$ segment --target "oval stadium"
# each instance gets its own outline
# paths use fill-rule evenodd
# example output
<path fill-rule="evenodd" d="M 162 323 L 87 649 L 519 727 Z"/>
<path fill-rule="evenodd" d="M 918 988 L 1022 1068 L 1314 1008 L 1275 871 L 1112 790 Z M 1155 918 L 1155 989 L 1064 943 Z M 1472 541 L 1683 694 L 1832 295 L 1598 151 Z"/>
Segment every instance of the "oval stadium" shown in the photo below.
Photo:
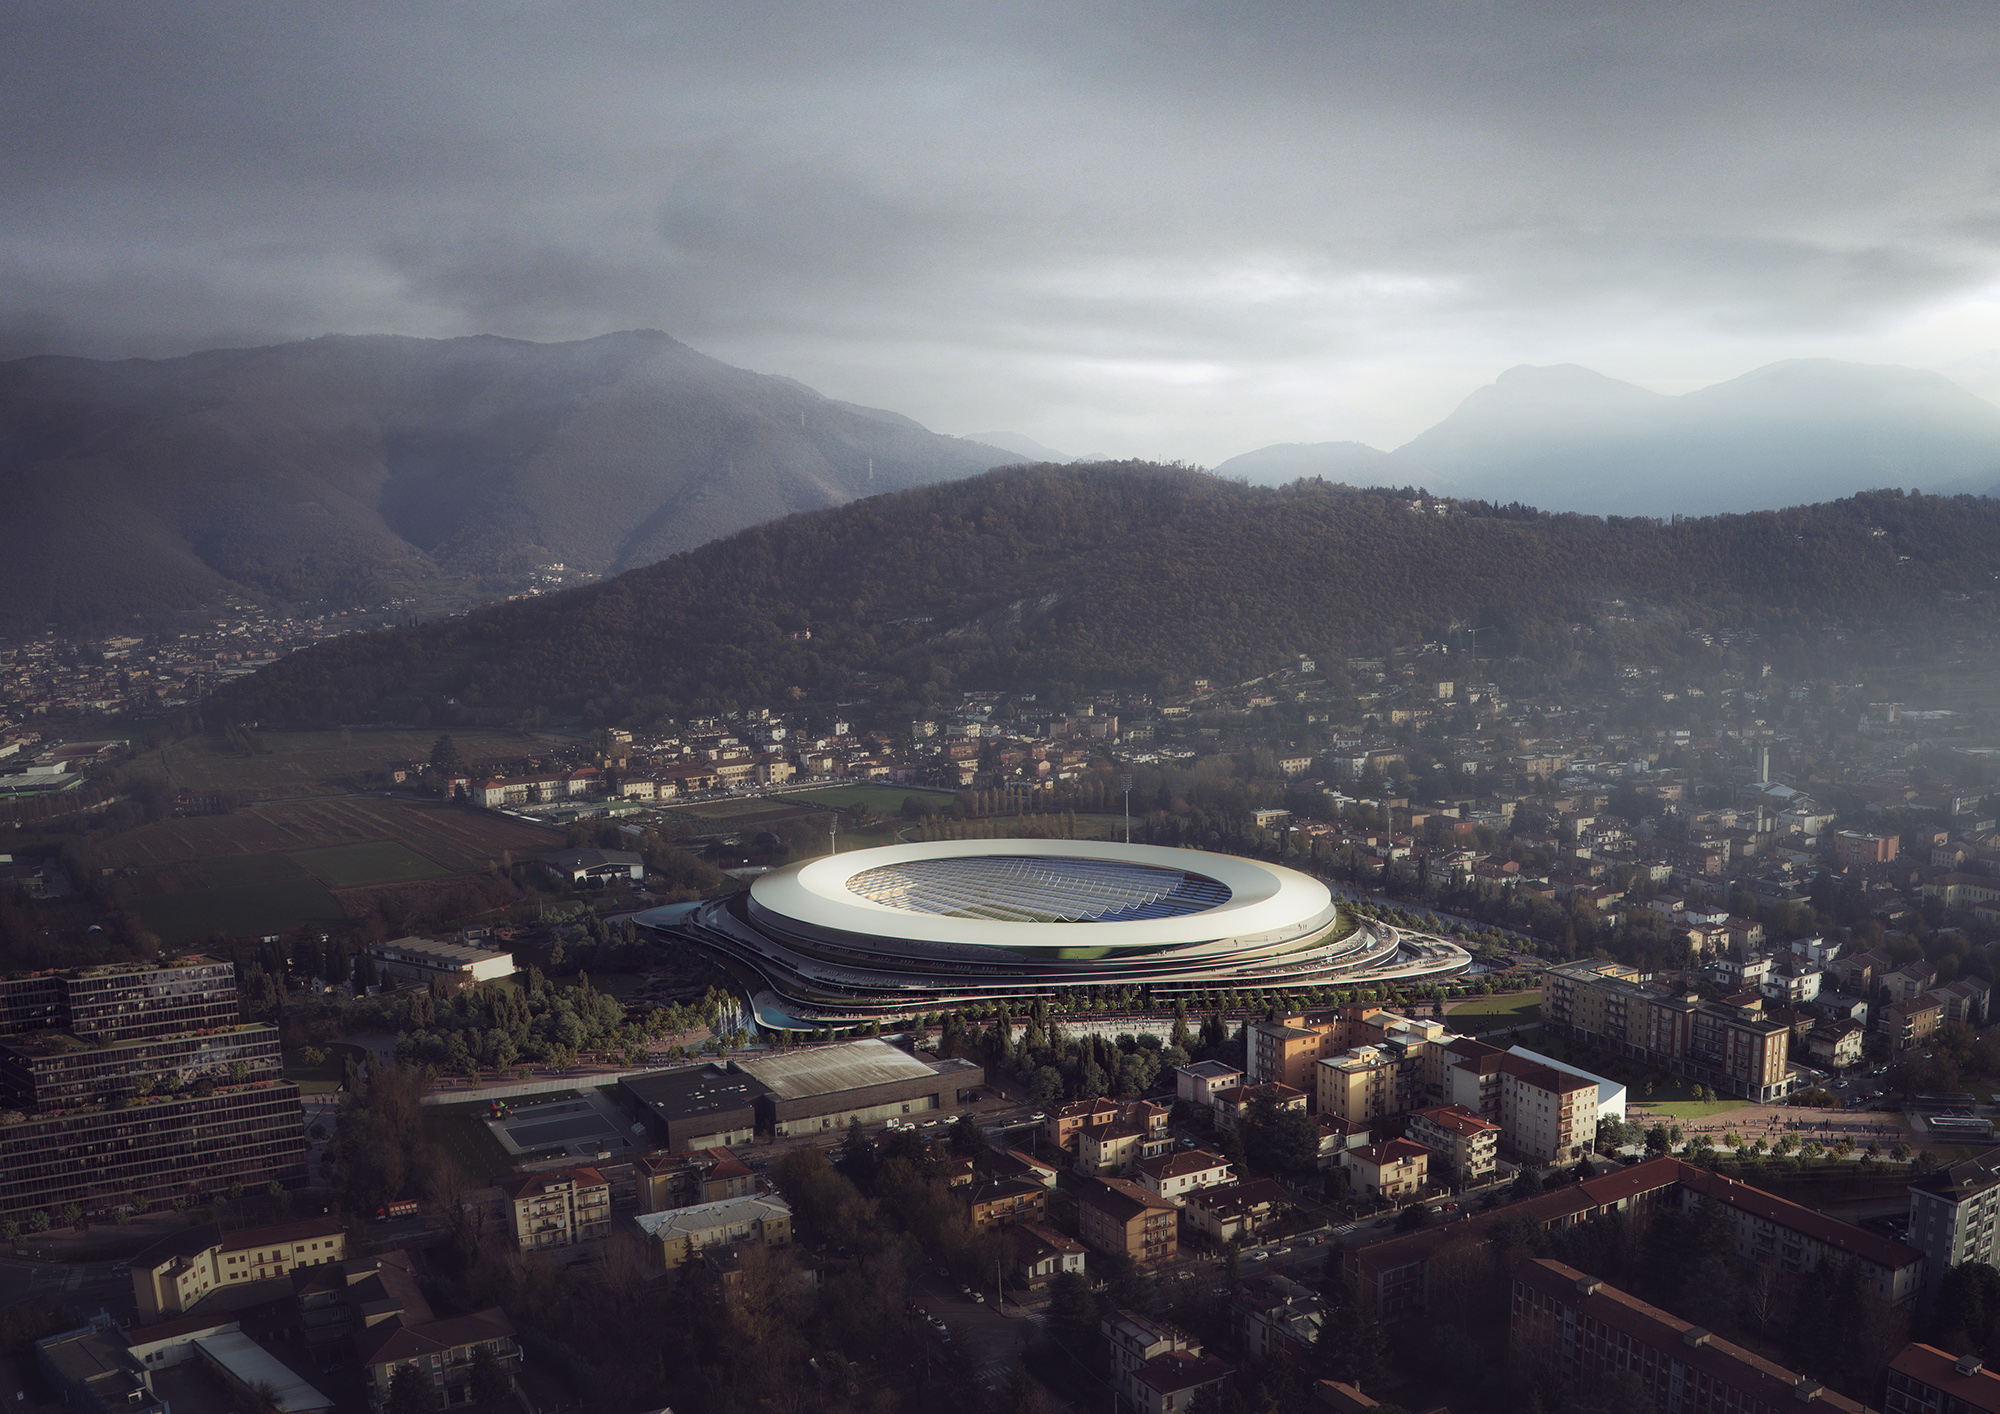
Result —
<path fill-rule="evenodd" d="M 1094 841 L 1015 839 L 894 845 L 819 858 L 762 875 L 745 891 L 696 906 L 653 910 L 638 921 L 679 936 L 737 976 L 764 1028 L 799 1029 L 887 1020 L 984 1002 L 1031 1000 L 1072 988 L 1146 986 L 1156 998 L 1220 988 L 1280 988 L 1387 983 L 1456 974 L 1471 962 L 1465 950 L 1436 938 L 1414 938 L 1342 913 L 1324 884 L 1296 870 L 1245 858 L 1184 849 Z"/>

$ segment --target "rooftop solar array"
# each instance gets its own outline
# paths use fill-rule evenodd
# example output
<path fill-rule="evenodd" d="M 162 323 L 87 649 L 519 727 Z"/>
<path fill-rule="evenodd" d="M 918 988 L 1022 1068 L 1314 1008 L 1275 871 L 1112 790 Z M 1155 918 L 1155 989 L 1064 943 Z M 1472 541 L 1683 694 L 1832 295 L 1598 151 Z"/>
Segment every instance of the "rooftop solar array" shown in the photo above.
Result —
<path fill-rule="evenodd" d="M 930 858 L 886 865 L 855 874 L 846 882 L 849 890 L 877 904 L 913 913 L 1004 922 L 1118 922 L 1179 917 L 1216 907 L 1232 898 L 1228 887 L 1213 879 L 1182 871 L 1110 860 L 1021 856 Z"/>

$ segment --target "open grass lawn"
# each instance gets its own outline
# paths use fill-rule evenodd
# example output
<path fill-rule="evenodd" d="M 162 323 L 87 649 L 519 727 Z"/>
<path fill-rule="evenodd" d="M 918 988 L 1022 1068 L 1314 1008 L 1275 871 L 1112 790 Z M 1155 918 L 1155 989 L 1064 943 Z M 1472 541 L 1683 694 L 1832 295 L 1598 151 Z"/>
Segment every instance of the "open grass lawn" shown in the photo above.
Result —
<path fill-rule="evenodd" d="M 942 805 L 949 805 L 952 793 L 908 786 L 865 783 L 819 788 L 807 791 L 788 793 L 782 799 L 841 809 L 865 807 L 887 814 L 899 813 L 904 798 L 911 795 L 935 799 Z"/>
<path fill-rule="evenodd" d="M 289 857 L 333 888 L 359 887 L 439 877 L 451 872 L 397 840 L 381 841 L 296 852 Z"/>
<path fill-rule="evenodd" d="M 669 807 L 690 815 L 735 823 L 764 822 L 803 817 L 824 812 L 811 807 L 792 803 L 798 797 L 756 797 L 741 799 L 725 799 L 690 803 L 683 807 Z"/>
<path fill-rule="evenodd" d="M 483 1120 L 490 1110 L 485 1101 L 462 1104 L 424 1107 L 423 1121 L 427 1135 L 435 1139 L 455 1158 L 470 1177 L 486 1183 L 512 1174 L 515 1161 L 493 1135 Z"/>
<path fill-rule="evenodd" d="M 136 763 L 177 787 L 232 790 L 247 800 L 269 800 L 329 793 L 358 782 L 363 772 L 379 772 L 392 760 L 427 759 L 438 734 L 434 731 L 347 731 L 259 732 L 266 751 L 250 757 L 235 753 L 217 739 L 202 736 L 172 743 Z M 468 762 L 512 760 L 545 751 L 545 737 L 508 731 L 453 731 L 452 739 Z"/>
<path fill-rule="evenodd" d="M 1498 1027 L 1510 1027 L 1540 1020 L 1541 991 L 1531 991 L 1474 998 L 1451 1007 L 1447 1014 L 1447 1021 L 1453 1029 L 1469 1034 Z"/>
<path fill-rule="evenodd" d="M 336 924 L 345 920 L 345 912 L 324 886 L 309 877 L 276 882 L 138 896 L 133 902 L 146 926 L 170 946 L 179 946 L 220 933 L 231 936 L 272 934 L 305 924 Z"/>

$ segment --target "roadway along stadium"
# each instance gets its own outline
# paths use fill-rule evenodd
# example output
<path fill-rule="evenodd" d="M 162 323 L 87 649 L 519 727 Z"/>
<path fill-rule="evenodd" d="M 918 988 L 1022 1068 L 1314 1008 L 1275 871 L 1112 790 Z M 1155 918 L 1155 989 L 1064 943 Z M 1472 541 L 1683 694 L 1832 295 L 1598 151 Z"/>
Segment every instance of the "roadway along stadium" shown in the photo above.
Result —
<path fill-rule="evenodd" d="M 1149 986 L 1156 997 L 1221 989 L 1365 985 L 1454 975 L 1471 961 L 1455 944 L 1343 918 L 1324 884 L 1298 871 L 1241 857 L 1180 849 L 1089 841 L 1022 839 L 895 845 L 816 859 L 760 876 L 749 890 L 699 905 L 653 910 L 638 921 L 683 938 L 739 977 L 762 1027 L 793 1030 L 892 1019 L 982 1002 L 1031 999 L 1067 988 Z"/>

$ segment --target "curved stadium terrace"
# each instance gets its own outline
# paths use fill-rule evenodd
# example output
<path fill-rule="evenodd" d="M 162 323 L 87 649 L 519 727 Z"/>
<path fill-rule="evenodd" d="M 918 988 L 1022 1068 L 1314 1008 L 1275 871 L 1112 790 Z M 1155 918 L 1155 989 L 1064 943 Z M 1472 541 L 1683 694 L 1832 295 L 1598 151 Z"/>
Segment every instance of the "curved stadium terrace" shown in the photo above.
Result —
<path fill-rule="evenodd" d="M 1029 999 L 1066 988 L 1149 986 L 1156 997 L 1220 988 L 1291 987 L 1384 983 L 1456 974 L 1471 962 L 1464 950 L 1440 940 L 1407 938 L 1393 929 L 1343 918 L 1325 885 L 1298 871 L 1241 857 L 1180 849 L 1089 841 L 1023 839 L 896 845 L 815 859 L 758 877 L 749 890 L 694 907 L 655 910 L 638 921 L 681 937 L 728 968 L 741 982 L 762 1027 L 803 1029 L 895 1018 L 982 1002 Z"/>

